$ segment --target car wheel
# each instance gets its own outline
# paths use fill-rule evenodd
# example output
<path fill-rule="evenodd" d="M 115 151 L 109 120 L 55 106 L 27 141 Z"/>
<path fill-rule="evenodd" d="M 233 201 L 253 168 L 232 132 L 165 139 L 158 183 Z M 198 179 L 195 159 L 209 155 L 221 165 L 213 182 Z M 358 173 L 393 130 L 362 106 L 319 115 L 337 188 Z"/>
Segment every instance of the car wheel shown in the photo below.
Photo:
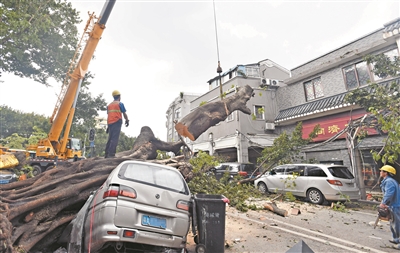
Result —
<path fill-rule="evenodd" d="M 259 182 L 257 186 L 258 186 L 258 190 L 263 193 L 265 194 L 268 193 L 268 189 L 267 185 L 263 182 Z"/>
<path fill-rule="evenodd" d="M 31 168 L 33 168 L 32 172 L 33 176 L 35 176 L 39 175 L 42 171 L 40 167 L 41 166 L 35 165 Z"/>
<path fill-rule="evenodd" d="M 322 193 L 317 189 L 313 189 L 315 188 L 308 190 L 307 195 L 308 200 L 312 203 L 315 204 L 322 204 L 324 201 L 324 197 Z"/>

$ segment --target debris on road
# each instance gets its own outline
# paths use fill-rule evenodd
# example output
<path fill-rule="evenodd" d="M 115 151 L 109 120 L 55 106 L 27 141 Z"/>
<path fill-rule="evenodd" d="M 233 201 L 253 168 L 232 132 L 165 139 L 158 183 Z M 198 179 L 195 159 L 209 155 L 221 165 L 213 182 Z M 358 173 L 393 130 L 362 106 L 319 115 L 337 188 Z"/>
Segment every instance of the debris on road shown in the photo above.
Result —
<path fill-rule="evenodd" d="M 271 202 L 270 203 L 266 203 L 264 204 L 264 208 L 277 214 L 281 216 L 286 217 L 288 216 L 288 211 L 283 209 L 280 209 L 275 203 Z"/>

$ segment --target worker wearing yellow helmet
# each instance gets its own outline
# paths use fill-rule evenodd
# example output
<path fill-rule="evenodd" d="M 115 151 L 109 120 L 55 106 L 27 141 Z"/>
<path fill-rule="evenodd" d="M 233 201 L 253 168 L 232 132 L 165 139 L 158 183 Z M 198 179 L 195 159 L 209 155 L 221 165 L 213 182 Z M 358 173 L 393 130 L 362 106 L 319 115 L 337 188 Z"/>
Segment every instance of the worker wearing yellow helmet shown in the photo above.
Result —
<path fill-rule="evenodd" d="M 113 90 L 112 94 L 114 101 L 110 103 L 107 107 L 107 116 L 108 114 L 107 121 L 108 126 L 107 129 L 107 133 L 109 134 L 108 139 L 105 150 L 105 158 L 111 157 L 115 157 L 117 145 L 118 145 L 122 124 L 122 115 L 125 120 L 125 126 L 128 127 L 129 125 L 129 121 L 124 104 L 120 102 L 121 98 L 121 93 L 117 90 Z"/>
<path fill-rule="evenodd" d="M 393 178 L 396 174 L 396 169 L 389 165 L 385 165 L 380 168 L 380 175 L 383 179 L 380 185 L 381 189 L 383 193 L 383 197 L 380 206 L 382 208 L 387 208 L 391 211 L 390 227 L 392 234 L 393 238 L 388 241 L 394 243 L 393 248 L 400 250 L 400 190 L 398 182 Z"/>

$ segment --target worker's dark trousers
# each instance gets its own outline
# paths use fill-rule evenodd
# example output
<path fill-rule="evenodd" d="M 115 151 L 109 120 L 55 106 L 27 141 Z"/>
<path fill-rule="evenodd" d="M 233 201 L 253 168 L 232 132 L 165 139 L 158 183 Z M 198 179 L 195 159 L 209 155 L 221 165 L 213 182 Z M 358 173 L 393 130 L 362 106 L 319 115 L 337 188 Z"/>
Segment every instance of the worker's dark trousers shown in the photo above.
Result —
<path fill-rule="evenodd" d="M 400 242 L 399 238 L 400 236 L 400 207 L 396 206 L 398 207 L 389 207 L 392 213 L 393 217 L 393 218 L 390 222 L 390 231 L 391 229 L 393 239 L 397 242 Z"/>
<path fill-rule="evenodd" d="M 109 135 L 108 140 L 106 145 L 105 154 L 105 158 L 111 157 L 115 157 L 117 147 L 121 130 L 122 124 L 122 119 L 112 124 L 110 124 L 108 125 Z"/>

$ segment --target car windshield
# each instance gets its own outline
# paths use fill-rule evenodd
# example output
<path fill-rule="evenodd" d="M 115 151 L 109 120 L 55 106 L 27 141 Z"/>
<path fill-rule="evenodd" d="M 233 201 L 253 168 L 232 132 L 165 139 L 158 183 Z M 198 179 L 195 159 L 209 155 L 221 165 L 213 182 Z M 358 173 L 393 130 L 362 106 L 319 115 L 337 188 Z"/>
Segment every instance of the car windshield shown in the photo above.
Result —
<path fill-rule="evenodd" d="M 333 176 L 338 178 L 349 179 L 353 179 L 354 177 L 350 171 L 349 171 L 347 167 L 329 167 L 328 169 Z"/>
<path fill-rule="evenodd" d="M 188 190 L 185 182 L 178 172 L 175 172 L 171 170 L 160 167 L 155 166 L 151 166 L 143 164 L 128 164 L 123 165 L 120 170 L 119 177 L 123 179 L 126 179 L 150 185 L 157 187 L 166 189 L 185 194 L 188 195 Z"/>

